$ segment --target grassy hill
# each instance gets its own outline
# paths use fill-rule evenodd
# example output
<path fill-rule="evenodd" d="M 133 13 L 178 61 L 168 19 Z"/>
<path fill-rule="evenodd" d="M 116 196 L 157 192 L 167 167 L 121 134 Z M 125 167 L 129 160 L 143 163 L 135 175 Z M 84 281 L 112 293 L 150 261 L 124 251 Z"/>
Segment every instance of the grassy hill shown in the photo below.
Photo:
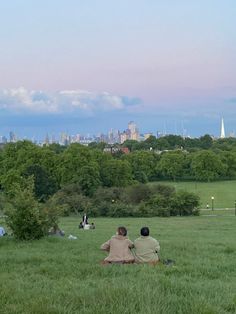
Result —
<path fill-rule="evenodd" d="M 78 229 L 79 218 L 62 218 L 60 226 L 66 231 L 66 238 L 58 238 L 48 237 L 37 241 L 27 242 L 18 242 L 13 239 L 5 237 L 0 239 L 1 266 L 0 271 L 0 292 L 1 314 L 43 314 L 47 313 L 56 314 L 94 313 L 99 314 L 133 313 L 160 314 L 217 314 L 236 313 L 236 291 L 235 268 L 236 250 L 235 235 L 236 220 L 234 216 L 215 216 L 160 218 L 128 218 L 120 219 L 99 218 L 95 219 L 96 229 L 88 231 Z M 176 262 L 174 267 L 159 265 L 155 266 L 141 265 L 123 265 L 101 266 L 100 261 L 107 255 L 100 250 L 100 245 L 112 236 L 119 225 L 124 225 L 128 228 L 130 240 L 134 240 L 139 234 L 140 226 L 149 225 L 152 236 L 160 241 L 162 259 L 173 258 Z M 79 237 L 76 241 L 67 238 L 70 233 Z"/>
<path fill-rule="evenodd" d="M 199 195 L 201 200 L 201 207 L 206 209 L 206 204 L 208 203 L 211 209 L 212 202 L 210 197 L 214 196 L 214 208 L 234 208 L 234 204 L 236 199 L 236 181 L 222 181 L 206 183 L 207 182 L 191 182 L 193 181 L 187 182 L 160 182 L 158 183 L 173 185 L 177 190 L 182 189 L 191 192 L 193 192 Z M 159 182 L 153 182 L 152 184 L 156 184 Z"/>

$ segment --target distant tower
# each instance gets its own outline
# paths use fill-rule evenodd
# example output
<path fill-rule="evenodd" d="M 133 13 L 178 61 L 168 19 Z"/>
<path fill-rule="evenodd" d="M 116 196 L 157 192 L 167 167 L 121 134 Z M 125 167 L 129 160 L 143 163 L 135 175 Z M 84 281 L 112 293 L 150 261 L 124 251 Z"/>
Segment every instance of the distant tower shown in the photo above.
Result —
<path fill-rule="evenodd" d="M 222 117 L 221 122 L 221 131 L 220 138 L 223 138 L 221 139 L 225 138 L 225 134 L 224 121 Z"/>

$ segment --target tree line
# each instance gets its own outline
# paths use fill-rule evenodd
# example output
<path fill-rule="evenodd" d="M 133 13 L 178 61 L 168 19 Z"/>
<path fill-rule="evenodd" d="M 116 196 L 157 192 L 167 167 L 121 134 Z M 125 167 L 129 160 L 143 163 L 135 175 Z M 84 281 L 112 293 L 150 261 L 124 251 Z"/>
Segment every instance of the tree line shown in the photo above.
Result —
<path fill-rule="evenodd" d="M 213 141 L 210 136 L 206 135 L 199 139 L 184 139 L 178 136 L 171 135 L 158 139 L 152 137 L 141 143 L 134 141 L 127 141 L 124 145 L 129 146 L 131 152 L 127 154 L 118 153 L 114 154 L 104 153 L 103 148 L 104 144 L 92 144 L 87 147 L 76 143 L 67 147 L 56 144 L 40 147 L 28 141 L 22 141 L 7 144 L 0 152 L 0 189 L 9 195 L 17 182 L 20 186 L 25 178 L 33 176 L 35 195 L 38 200 L 43 202 L 62 188 L 67 185 L 75 183 L 79 185 L 85 196 L 91 197 L 99 187 L 125 187 L 137 183 L 146 183 L 150 181 L 171 180 L 185 180 L 210 181 L 221 179 L 234 179 L 236 175 L 236 139 L 233 138 Z M 161 151 L 154 147 L 161 141 L 167 142 L 170 149 Z M 187 151 L 186 146 L 189 141 L 196 144 Z M 142 145 L 140 149 L 136 149 L 138 145 Z M 185 140 L 184 148 L 182 145 Z"/>
<path fill-rule="evenodd" d="M 56 144 L 40 147 L 28 141 L 22 141 L 6 144 L 0 152 L 0 210 L 7 214 L 7 223 L 16 237 L 23 239 L 39 238 L 47 233 L 49 227 L 56 223 L 61 215 L 77 214 L 85 211 L 92 216 L 100 216 L 119 217 L 128 216 L 139 217 L 189 215 L 197 215 L 200 201 L 197 195 L 183 191 L 177 191 L 172 187 L 162 184 L 144 184 L 151 181 L 172 180 L 196 180 L 211 181 L 219 179 L 233 179 L 236 175 L 236 139 L 227 139 L 214 141 L 207 135 L 202 138 L 192 140 L 196 145 L 188 149 L 182 145 L 185 140 L 177 136 L 168 136 L 160 139 L 150 138 L 143 142 L 127 141 L 124 145 L 130 149 L 129 155 L 118 152 L 112 154 L 103 152 L 104 143 L 92 143 L 87 147 L 76 143 L 68 146 L 61 146 Z M 162 143 L 168 143 L 168 149 L 159 150 L 157 146 L 161 139 Z"/>

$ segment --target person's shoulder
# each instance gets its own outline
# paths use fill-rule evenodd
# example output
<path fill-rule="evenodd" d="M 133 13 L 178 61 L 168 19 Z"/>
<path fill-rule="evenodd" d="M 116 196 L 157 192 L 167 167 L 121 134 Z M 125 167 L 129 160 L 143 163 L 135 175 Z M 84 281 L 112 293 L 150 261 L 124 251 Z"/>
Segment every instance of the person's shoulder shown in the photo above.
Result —
<path fill-rule="evenodd" d="M 158 240 L 150 236 L 149 239 L 154 242 L 158 242 Z"/>

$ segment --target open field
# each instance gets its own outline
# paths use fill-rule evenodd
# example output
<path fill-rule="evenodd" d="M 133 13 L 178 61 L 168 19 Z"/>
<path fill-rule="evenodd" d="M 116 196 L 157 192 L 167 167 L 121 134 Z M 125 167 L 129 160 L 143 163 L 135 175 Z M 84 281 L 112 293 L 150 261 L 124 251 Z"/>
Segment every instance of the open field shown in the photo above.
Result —
<path fill-rule="evenodd" d="M 210 207 L 212 206 L 211 197 L 214 196 L 214 208 L 234 208 L 234 204 L 236 199 L 236 180 L 230 181 L 221 181 L 206 183 L 208 182 L 196 182 L 192 181 L 186 182 L 170 182 L 162 181 L 158 183 L 172 185 L 178 190 L 182 189 L 191 192 L 193 192 L 199 195 L 201 200 L 201 208 L 206 208 L 206 204 L 208 203 Z M 152 184 L 156 184 L 159 182 L 153 182 Z"/>
<path fill-rule="evenodd" d="M 206 216 L 182 218 L 136 218 L 120 219 L 98 218 L 94 220 L 96 224 L 96 230 L 84 231 L 77 228 L 79 218 L 62 218 L 61 225 L 67 235 L 72 234 L 78 236 L 78 240 L 69 240 L 65 238 L 46 238 L 32 242 L 17 242 L 10 238 L 0 238 L 1 265 L 0 270 L 0 313 L 4 314 L 85 313 L 160 313 L 213 314 L 236 313 L 236 244 L 235 239 L 236 217 L 223 215 L 219 216 Z M 129 236 L 133 241 L 138 235 L 139 229 L 144 225 L 149 225 L 153 236 L 160 240 L 161 248 L 161 257 L 173 259 L 177 262 L 175 267 L 160 265 L 153 267 L 145 265 L 126 265 L 100 266 L 99 262 L 106 254 L 99 250 L 100 245 L 112 235 L 118 225 L 126 225 L 129 231 Z"/>

